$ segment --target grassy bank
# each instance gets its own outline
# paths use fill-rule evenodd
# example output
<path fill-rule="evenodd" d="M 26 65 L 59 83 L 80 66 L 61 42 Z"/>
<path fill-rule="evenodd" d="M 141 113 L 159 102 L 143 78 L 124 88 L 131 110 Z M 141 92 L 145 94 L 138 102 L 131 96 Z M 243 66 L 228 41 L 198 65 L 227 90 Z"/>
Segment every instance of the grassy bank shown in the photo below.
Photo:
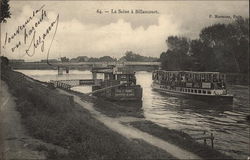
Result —
<path fill-rule="evenodd" d="M 157 125 L 154 123 L 150 121 L 144 120 L 145 121 L 140 120 L 142 121 L 127 122 L 123 124 L 134 126 L 132 127 L 134 127 L 155 136 L 167 141 L 180 147 L 186 150 L 196 154 L 201 157 L 205 159 L 233 159 L 233 158 L 222 153 L 216 150 L 211 148 L 211 146 L 206 145 L 199 143 L 192 138 L 192 137 L 185 133 L 177 130 L 173 130 Z M 84 100 L 92 102 L 97 110 L 109 116 L 115 117 L 126 116 L 139 117 L 143 117 L 142 109 L 140 105 L 136 104 L 131 105 L 131 104 L 126 103 L 122 104 L 121 102 L 118 103 L 123 105 L 116 105 L 116 102 L 109 102 L 102 99 L 97 100 L 93 97 L 86 96 L 73 91 L 70 91 L 73 93 L 83 97 Z"/>
<path fill-rule="evenodd" d="M 192 137 L 185 133 L 177 130 L 173 130 L 163 127 L 157 125 L 150 121 L 144 120 L 144 121 L 140 120 L 142 121 L 129 122 L 123 123 L 129 125 L 160 138 L 178 146 L 186 150 L 196 154 L 205 159 L 233 159 L 233 158 L 222 153 L 216 150 L 211 148 L 211 146 L 201 144 L 194 140 Z M 102 100 L 98 99 L 98 102 L 96 99 L 89 97 L 85 97 L 85 96 L 81 94 L 78 95 L 80 96 L 82 95 L 83 99 L 90 101 L 95 104 L 94 107 L 99 111 L 109 116 L 117 117 L 122 116 L 143 117 L 142 108 L 137 104 L 131 105 L 133 106 L 126 104 L 128 103 L 124 103 L 123 106 L 117 105 L 113 102 L 109 102 Z M 76 91 L 75 94 L 78 94 Z M 121 103 L 119 102 L 119 104 L 123 104 Z M 132 107 L 134 108 L 129 108 Z"/>
<path fill-rule="evenodd" d="M 172 159 L 173 157 L 161 150 L 146 143 L 139 140 L 127 139 L 105 127 L 102 123 L 93 118 L 88 111 L 85 110 L 80 106 L 76 104 L 71 105 L 70 99 L 68 99 L 54 90 L 35 82 L 28 80 L 17 72 L 8 71 L 12 73 L 6 73 L 4 79 L 9 86 L 13 95 L 16 97 L 17 110 L 21 113 L 22 122 L 30 135 L 36 138 L 62 147 L 68 150 L 68 153 L 63 154 L 59 153 L 55 150 L 49 150 L 43 146 L 38 146 L 36 150 L 47 152 L 48 159 Z M 51 105 L 55 103 L 50 99 L 54 98 L 59 99 L 62 106 Z M 52 98 L 51 92 L 54 94 Z"/>
<path fill-rule="evenodd" d="M 197 142 L 191 137 L 187 134 L 183 132 L 175 130 L 173 130 L 163 127 L 157 125 L 149 121 L 136 121 L 134 122 L 130 122 L 129 125 L 146 132 L 156 136 L 171 143 L 181 147 L 186 150 L 196 154 L 201 157 L 205 159 L 233 159 L 233 158 L 211 148 L 210 146 L 201 144 Z"/>
<path fill-rule="evenodd" d="M 78 158 L 91 159 L 145 159 L 172 158 L 167 154 L 149 145 L 140 141 L 126 139 L 108 129 L 104 125 L 92 118 L 88 112 L 83 109 L 79 109 L 78 111 L 69 113 L 61 113 L 57 114 L 48 110 L 41 110 L 33 105 L 29 102 L 22 98 L 18 98 L 17 101 L 18 106 L 17 107 L 18 111 L 21 113 L 23 122 L 27 129 L 30 134 L 36 138 L 41 139 L 46 142 L 52 143 L 63 147 L 69 150 L 69 155 L 61 155 L 55 152 L 49 153 L 50 157 L 61 159 L 63 158 L 68 159 L 80 159 Z M 75 106 L 79 108 L 81 106 Z"/>

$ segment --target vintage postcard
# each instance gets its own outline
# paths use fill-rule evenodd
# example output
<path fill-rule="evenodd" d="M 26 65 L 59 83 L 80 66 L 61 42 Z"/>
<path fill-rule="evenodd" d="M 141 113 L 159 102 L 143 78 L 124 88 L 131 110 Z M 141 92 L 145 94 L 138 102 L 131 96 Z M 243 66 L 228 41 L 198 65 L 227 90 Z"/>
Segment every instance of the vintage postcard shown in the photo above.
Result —
<path fill-rule="evenodd" d="M 244 0 L 238 1 L 231 0 L 221 1 L 198 0 L 118 1 L 107 1 L 101 0 L 93 1 L 55 0 L 51 1 L 35 0 L 1 0 L 0 29 L 1 82 L 0 89 L 1 96 L 0 121 L 0 160 L 9 160 L 13 159 L 22 160 L 40 159 L 67 160 L 93 159 L 97 160 L 144 159 L 149 160 L 166 159 L 250 159 L 249 132 L 250 117 L 249 98 L 249 2 Z"/>

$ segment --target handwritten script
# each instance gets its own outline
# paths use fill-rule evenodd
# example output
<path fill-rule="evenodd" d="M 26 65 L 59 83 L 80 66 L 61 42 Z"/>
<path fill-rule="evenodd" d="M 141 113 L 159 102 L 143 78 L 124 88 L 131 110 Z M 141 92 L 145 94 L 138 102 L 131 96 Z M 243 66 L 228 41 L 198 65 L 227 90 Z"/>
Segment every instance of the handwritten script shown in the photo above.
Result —
<path fill-rule="evenodd" d="M 5 37 L 3 48 L 10 47 L 11 52 L 15 52 L 16 50 L 22 46 L 24 46 L 24 50 L 25 54 L 31 57 L 32 56 L 36 53 L 36 49 L 40 47 L 40 52 L 45 52 L 45 43 L 46 39 L 48 36 L 52 31 L 54 28 L 54 33 L 52 34 L 52 38 L 47 51 L 47 58 L 49 55 L 50 49 L 51 47 L 56 34 L 59 20 L 59 13 L 57 16 L 53 21 L 49 23 L 49 25 L 44 28 L 44 32 L 40 33 L 39 33 L 38 29 L 47 18 L 48 21 L 48 15 L 46 10 L 44 10 L 45 4 L 38 9 L 33 11 L 32 15 L 25 20 L 23 24 L 19 25 L 16 30 L 12 33 L 10 34 L 6 32 Z M 32 27 L 27 27 L 30 26 Z M 24 38 L 19 38 L 22 37 Z"/>

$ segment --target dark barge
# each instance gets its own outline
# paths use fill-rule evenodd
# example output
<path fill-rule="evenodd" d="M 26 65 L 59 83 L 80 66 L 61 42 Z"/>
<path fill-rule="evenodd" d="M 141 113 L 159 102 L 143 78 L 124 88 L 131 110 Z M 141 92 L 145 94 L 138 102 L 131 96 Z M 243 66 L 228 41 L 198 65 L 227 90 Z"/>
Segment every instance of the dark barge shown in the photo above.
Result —
<path fill-rule="evenodd" d="M 141 101 L 142 97 L 142 90 L 141 86 L 136 84 L 136 81 L 135 72 L 125 67 L 109 66 L 111 67 L 93 68 L 92 67 L 92 71 L 93 79 L 95 83 L 92 87 L 92 92 L 91 94 L 95 96 L 100 97 L 111 100 L 120 101 Z M 103 79 L 97 79 L 97 74 L 99 73 L 103 74 Z"/>

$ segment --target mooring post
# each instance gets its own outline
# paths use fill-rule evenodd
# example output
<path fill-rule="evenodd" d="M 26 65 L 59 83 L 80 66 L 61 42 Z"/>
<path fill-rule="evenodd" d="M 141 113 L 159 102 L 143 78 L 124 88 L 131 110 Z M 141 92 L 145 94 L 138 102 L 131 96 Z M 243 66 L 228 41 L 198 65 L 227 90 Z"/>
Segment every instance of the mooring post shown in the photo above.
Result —
<path fill-rule="evenodd" d="M 206 142 L 206 138 L 204 138 L 204 145 L 208 144 Z M 205 129 L 203 132 L 204 136 L 206 133 Z"/>
<path fill-rule="evenodd" d="M 212 149 L 214 146 L 214 142 L 213 144 L 214 137 L 212 132 L 211 134 L 211 141 Z"/>

